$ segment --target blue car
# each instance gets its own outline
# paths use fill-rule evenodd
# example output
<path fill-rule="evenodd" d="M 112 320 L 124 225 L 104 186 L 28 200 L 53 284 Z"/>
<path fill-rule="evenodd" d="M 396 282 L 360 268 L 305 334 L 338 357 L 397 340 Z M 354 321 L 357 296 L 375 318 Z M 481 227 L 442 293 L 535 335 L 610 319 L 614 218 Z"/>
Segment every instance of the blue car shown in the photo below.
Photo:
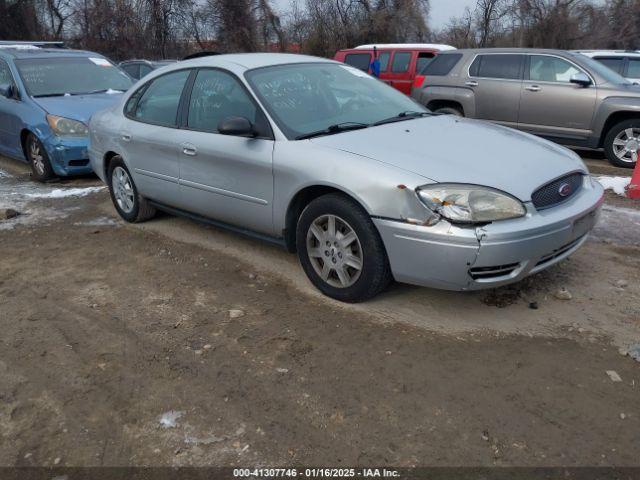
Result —
<path fill-rule="evenodd" d="M 88 122 L 92 114 L 112 105 L 132 84 L 131 78 L 107 59 L 97 53 L 59 48 L 39 48 L 27 45 L 0 45 L 0 154 L 30 163 L 34 180 L 46 181 L 54 177 L 92 173 L 87 151 L 88 141 Z"/>

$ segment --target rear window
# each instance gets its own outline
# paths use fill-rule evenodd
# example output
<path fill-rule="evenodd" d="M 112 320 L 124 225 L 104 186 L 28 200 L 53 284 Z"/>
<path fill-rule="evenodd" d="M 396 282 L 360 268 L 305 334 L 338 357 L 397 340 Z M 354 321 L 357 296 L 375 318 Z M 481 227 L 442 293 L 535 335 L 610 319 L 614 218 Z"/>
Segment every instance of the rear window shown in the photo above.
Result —
<path fill-rule="evenodd" d="M 471 76 L 485 78 L 510 79 L 521 79 L 521 69 L 524 56 L 511 54 L 493 54 L 491 55 L 479 55 L 474 61 L 469 70 Z"/>
<path fill-rule="evenodd" d="M 370 53 L 361 53 L 355 54 L 351 54 L 347 54 L 345 58 L 345 63 L 366 72 L 368 72 L 371 61 Z"/>
<path fill-rule="evenodd" d="M 412 54 L 411 52 L 395 52 L 392 63 L 392 73 L 402 73 L 408 71 L 411 60 Z"/>
<path fill-rule="evenodd" d="M 616 72 L 622 74 L 622 68 L 624 63 L 623 58 L 601 57 L 594 57 L 594 59 Z"/>
<path fill-rule="evenodd" d="M 640 59 L 629 59 L 627 77 L 635 79 L 640 78 Z"/>
<path fill-rule="evenodd" d="M 435 57 L 427 66 L 420 70 L 421 74 L 429 76 L 444 76 L 449 74 L 450 72 L 460 60 L 462 58 L 462 54 L 442 54 Z"/>

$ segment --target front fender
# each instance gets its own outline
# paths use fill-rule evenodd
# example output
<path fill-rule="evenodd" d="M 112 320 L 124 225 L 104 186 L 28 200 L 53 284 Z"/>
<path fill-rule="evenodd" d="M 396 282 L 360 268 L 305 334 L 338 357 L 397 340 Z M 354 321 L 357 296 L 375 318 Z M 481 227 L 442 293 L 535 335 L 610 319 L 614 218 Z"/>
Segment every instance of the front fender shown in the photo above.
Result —
<path fill-rule="evenodd" d="M 305 188 L 316 186 L 330 187 L 343 192 L 358 202 L 371 216 L 401 220 L 413 219 L 424 222 L 430 215 L 415 193 L 415 189 L 419 186 L 433 182 L 425 177 L 358 155 L 316 145 L 309 141 L 292 141 L 290 142 L 276 142 L 274 153 L 274 231 L 279 232 L 286 228 L 286 216 L 289 206 L 297 194 Z"/>

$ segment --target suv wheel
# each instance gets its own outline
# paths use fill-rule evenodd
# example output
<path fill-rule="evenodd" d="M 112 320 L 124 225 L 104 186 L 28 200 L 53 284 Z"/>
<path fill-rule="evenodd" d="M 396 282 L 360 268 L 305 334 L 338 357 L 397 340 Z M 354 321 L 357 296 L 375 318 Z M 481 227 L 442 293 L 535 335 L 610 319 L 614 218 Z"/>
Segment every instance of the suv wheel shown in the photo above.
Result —
<path fill-rule="evenodd" d="M 33 133 L 29 133 L 25 144 L 27 156 L 32 170 L 32 177 L 39 182 L 45 182 L 55 177 L 55 174 L 52 168 L 45 149 L 41 142 Z"/>
<path fill-rule="evenodd" d="M 359 302 L 373 297 L 385 289 L 391 280 L 391 274 L 384 245 L 373 223 L 367 213 L 355 202 L 344 195 L 336 194 L 328 194 L 313 200 L 305 209 L 299 218 L 296 234 L 297 249 L 300 261 L 305 272 L 313 284 L 327 296 L 345 302 Z"/>
<path fill-rule="evenodd" d="M 453 115 L 455 116 L 462 117 L 464 116 L 462 112 L 458 109 L 454 107 L 444 107 L 437 109 L 434 113 Z"/>
<path fill-rule="evenodd" d="M 112 201 L 116 209 L 121 217 L 128 222 L 135 223 L 142 222 L 150 219 L 156 214 L 156 210 L 144 197 L 139 194 L 131 176 L 120 156 L 115 156 L 110 162 L 108 174 L 108 183 Z"/>
<path fill-rule="evenodd" d="M 620 122 L 612 127 L 607 134 L 604 143 L 604 147 L 606 155 L 610 163 L 616 166 L 624 168 L 634 168 L 638 157 L 638 152 L 640 149 L 640 119 L 632 119 Z"/>

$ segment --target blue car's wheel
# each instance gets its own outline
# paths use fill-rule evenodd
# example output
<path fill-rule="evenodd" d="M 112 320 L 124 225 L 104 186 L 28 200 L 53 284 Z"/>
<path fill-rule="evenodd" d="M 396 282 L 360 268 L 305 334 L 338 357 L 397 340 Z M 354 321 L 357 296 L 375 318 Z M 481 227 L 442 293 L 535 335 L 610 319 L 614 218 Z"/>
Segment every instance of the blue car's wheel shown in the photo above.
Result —
<path fill-rule="evenodd" d="M 32 172 L 32 177 L 39 182 L 44 182 L 50 180 L 55 176 L 46 152 L 40 141 L 34 134 L 30 133 L 27 137 L 25 147 L 27 158 L 30 164 Z"/>

